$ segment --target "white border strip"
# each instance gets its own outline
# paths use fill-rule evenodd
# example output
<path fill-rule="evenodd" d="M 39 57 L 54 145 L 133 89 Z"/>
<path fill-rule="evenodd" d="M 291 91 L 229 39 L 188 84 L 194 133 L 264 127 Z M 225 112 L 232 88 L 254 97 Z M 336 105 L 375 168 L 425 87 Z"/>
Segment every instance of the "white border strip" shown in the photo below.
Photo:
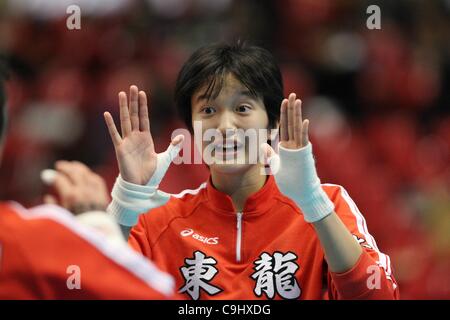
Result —
<path fill-rule="evenodd" d="M 196 189 L 188 189 L 184 190 L 181 192 L 177 194 L 169 194 L 172 196 L 176 198 L 181 198 L 185 196 L 186 194 L 190 194 L 195 195 L 199 193 L 202 189 L 206 188 L 207 184 L 208 183 L 204 182 Z"/>

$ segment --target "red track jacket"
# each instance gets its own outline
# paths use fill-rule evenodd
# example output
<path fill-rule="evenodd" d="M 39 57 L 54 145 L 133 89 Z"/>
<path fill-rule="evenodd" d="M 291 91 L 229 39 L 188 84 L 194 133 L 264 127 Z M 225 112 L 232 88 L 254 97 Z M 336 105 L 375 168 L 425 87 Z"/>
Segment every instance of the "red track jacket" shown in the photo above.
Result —
<path fill-rule="evenodd" d="M 138 224 L 132 229 L 129 240 L 131 246 L 152 260 L 162 269 L 175 277 L 177 290 L 186 298 L 196 299 L 395 299 L 399 297 L 398 287 L 394 278 L 389 257 L 379 251 L 374 239 L 369 233 L 364 218 L 343 187 L 324 183 L 323 188 L 335 205 L 335 211 L 364 250 L 360 258 L 352 269 L 342 274 L 333 273 L 328 270 L 323 251 L 313 226 L 305 222 L 300 209 L 293 201 L 280 193 L 273 176 L 269 176 L 264 186 L 247 199 L 243 212 L 236 212 L 230 197 L 214 188 L 210 180 L 195 190 L 187 190 L 172 196 L 167 204 L 140 216 Z"/>
<path fill-rule="evenodd" d="M 149 261 L 126 246 L 112 246 L 97 232 L 80 224 L 69 212 L 57 206 L 45 205 L 28 210 L 16 203 L 0 203 L 0 299 L 166 299 L 172 297 L 173 279 L 159 270 Z"/>

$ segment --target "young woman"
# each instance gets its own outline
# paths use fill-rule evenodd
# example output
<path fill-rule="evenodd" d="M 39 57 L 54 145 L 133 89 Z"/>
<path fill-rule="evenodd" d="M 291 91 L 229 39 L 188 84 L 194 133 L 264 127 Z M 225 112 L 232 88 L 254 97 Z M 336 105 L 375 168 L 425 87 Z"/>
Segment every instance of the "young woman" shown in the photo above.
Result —
<path fill-rule="evenodd" d="M 200 122 L 203 134 L 212 129 L 222 138 L 205 143 L 201 151 L 212 150 L 213 161 L 208 162 L 211 177 L 196 190 L 186 190 L 177 195 L 170 195 L 157 188 L 171 162 L 179 152 L 183 141 L 183 136 L 176 136 L 167 150 L 159 155 L 155 152 L 150 131 L 146 94 L 135 86 L 130 87 L 129 102 L 124 92 L 119 93 L 120 117 L 122 134 L 118 133 L 111 115 L 106 111 L 105 118 L 116 152 L 120 173 L 112 192 L 113 200 L 108 209 L 122 226 L 131 246 L 155 262 L 161 268 L 174 276 L 180 293 L 191 299 L 398 299 L 398 287 L 393 277 L 389 257 L 379 251 L 374 239 L 368 232 L 364 218 L 343 187 L 330 184 L 321 184 L 316 172 L 308 132 L 309 121 L 302 118 L 301 102 L 293 92 L 284 100 L 281 73 L 272 55 L 264 49 L 239 43 L 235 45 L 215 44 L 197 50 L 182 67 L 177 80 L 175 95 L 177 107 L 189 128 Z M 238 161 L 225 162 L 224 158 L 251 158 L 249 145 L 235 132 L 242 130 L 271 129 L 280 126 L 280 141 L 278 154 L 264 141 L 257 142 L 265 160 L 254 163 Z M 265 162 L 269 164 L 273 175 L 262 174 Z"/>

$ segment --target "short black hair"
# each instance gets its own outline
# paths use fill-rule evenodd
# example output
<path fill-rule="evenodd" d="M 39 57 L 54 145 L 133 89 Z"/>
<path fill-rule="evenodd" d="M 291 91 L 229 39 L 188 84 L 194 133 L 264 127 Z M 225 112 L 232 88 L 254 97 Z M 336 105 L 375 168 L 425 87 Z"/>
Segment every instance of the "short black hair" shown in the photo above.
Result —
<path fill-rule="evenodd" d="M 4 83 L 7 78 L 8 80 L 8 74 L 6 62 L 6 58 L 0 55 L 0 142 L 2 141 L 6 127 L 7 112 L 6 107 L 6 94 L 5 85 Z"/>
<path fill-rule="evenodd" d="M 178 112 L 188 128 L 192 131 L 192 120 L 191 99 L 196 90 L 208 84 L 205 94 L 206 99 L 215 98 L 219 95 L 223 85 L 224 79 L 229 73 L 233 74 L 250 92 L 252 96 L 261 98 L 267 111 L 269 122 L 269 128 L 275 128 L 279 117 L 279 110 L 283 97 L 283 83 L 280 69 L 273 56 L 269 51 L 261 47 L 250 45 L 238 40 L 235 44 L 217 43 L 202 47 L 194 52 L 181 68 L 176 82 L 175 93 L 175 104 Z"/>

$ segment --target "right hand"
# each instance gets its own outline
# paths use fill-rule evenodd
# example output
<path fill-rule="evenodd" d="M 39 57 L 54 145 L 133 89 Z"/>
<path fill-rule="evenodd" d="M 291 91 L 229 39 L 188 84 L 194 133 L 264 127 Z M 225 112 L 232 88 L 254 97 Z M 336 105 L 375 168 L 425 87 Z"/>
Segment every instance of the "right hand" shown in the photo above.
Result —
<path fill-rule="evenodd" d="M 53 171 L 51 179 L 46 179 L 42 181 L 52 187 L 57 195 L 47 194 L 44 197 L 44 203 L 51 204 L 57 204 L 67 209 L 76 215 L 89 211 L 105 211 L 110 201 L 109 193 L 105 182 L 102 177 L 90 170 L 87 166 L 80 162 L 76 161 L 67 161 L 61 160 L 56 162 L 55 167 L 56 171 Z"/>
<path fill-rule="evenodd" d="M 144 91 L 138 91 L 137 86 L 133 85 L 130 88 L 130 98 L 128 103 L 126 93 L 122 91 L 118 94 L 119 100 L 121 131 L 123 135 L 119 135 L 113 119 L 109 112 L 104 113 L 105 121 L 115 149 L 117 159 L 121 177 L 128 182 L 141 185 L 146 185 L 156 171 L 158 154 L 155 151 L 153 140 L 150 131 L 150 123 L 148 114 L 147 99 L 146 95 Z M 178 135 L 172 140 L 171 144 L 175 146 L 183 142 L 183 135 Z"/>

